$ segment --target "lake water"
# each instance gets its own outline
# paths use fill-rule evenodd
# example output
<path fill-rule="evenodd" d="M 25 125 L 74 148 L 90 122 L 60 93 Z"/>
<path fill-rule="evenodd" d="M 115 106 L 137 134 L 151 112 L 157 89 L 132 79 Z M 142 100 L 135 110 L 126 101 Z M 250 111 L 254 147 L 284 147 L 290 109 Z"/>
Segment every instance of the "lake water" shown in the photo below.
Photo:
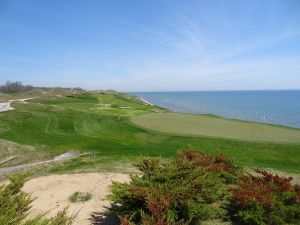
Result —
<path fill-rule="evenodd" d="M 298 128 L 300 128 L 300 90 L 291 90 L 287 91 L 224 91 L 190 92 L 139 92 L 134 94 L 152 103 L 169 109 L 173 111 L 180 112 L 200 114 L 212 114 L 227 118 L 239 119 L 264 123 L 265 122 L 273 124 L 283 125 Z"/>

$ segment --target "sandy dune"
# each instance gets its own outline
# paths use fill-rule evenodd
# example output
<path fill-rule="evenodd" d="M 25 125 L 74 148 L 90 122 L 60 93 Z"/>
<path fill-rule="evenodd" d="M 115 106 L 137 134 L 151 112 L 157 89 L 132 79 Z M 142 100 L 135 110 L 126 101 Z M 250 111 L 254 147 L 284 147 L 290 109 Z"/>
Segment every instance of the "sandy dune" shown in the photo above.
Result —
<path fill-rule="evenodd" d="M 125 174 L 109 173 L 87 173 L 83 174 L 76 174 L 54 175 L 35 178 L 25 183 L 23 190 L 32 193 L 33 196 L 38 197 L 33 203 L 33 205 L 29 215 L 33 216 L 50 211 L 47 215 L 50 216 L 54 215 L 57 211 L 62 209 L 67 206 L 69 206 L 69 212 L 79 212 L 78 216 L 74 224 L 77 225 L 84 225 L 93 224 L 91 214 L 95 212 L 100 212 L 104 210 L 104 207 L 109 205 L 109 202 L 104 197 L 109 193 L 108 188 L 113 180 L 123 182 L 129 181 L 129 176 Z M 92 199 L 87 202 L 81 203 L 70 203 L 68 199 L 70 195 L 77 191 L 84 192 L 88 192 L 92 194 Z"/>

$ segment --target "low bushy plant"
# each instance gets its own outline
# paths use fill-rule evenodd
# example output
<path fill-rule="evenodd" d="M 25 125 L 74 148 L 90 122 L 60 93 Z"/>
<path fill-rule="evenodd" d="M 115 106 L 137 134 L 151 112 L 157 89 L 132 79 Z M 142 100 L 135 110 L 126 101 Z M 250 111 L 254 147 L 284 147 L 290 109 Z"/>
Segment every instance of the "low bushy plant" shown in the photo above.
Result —
<path fill-rule="evenodd" d="M 194 224 L 204 220 L 226 217 L 226 206 L 229 200 L 229 186 L 234 183 L 238 174 L 240 169 L 234 166 L 231 161 L 226 159 L 221 155 L 214 157 L 195 150 L 188 150 L 178 153 L 173 160 L 165 162 L 155 159 L 145 159 L 136 165 L 139 170 L 143 172 L 143 176 L 131 176 L 131 182 L 126 184 L 115 182 L 111 188 L 112 194 L 108 197 L 114 204 L 110 211 L 116 213 L 122 220 L 122 224 L 148 224 L 154 225 L 185 224 Z"/>
<path fill-rule="evenodd" d="M 112 193 L 109 197 L 113 204 L 109 211 L 119 216 L 121 225 L 133 225 L 137 224 L 150 225 L 185 225 L 200 224 L 204 221 L 211 220 L 219 221 L 226 218 L 231 224 L 248 225 L 269 225 L 300 224 L 300 186 L 291 184 L 292 178 L 279 177 L 262 170 L 257 170 L 258 175 L 247 174 L 241 168 L 234 166 L 232 162 L 222 155 L 211 156 L 195 150 L 186 150 L 178 153 L 172 160 L 164 161 L 157 159 L 145 159 L 136 165 L 143 175 L 139 176 L 131 176 L 131 183 L 122 183 L 114 182 L 111 188 Z"/>
<path fill-rule="evenodd" d="M 84 202 L 89 201 L 92 197 L 93 196 L 89 193 L 83 192 L 75 192 L 69 197 L 69 201 L 73 203 L 80 202 Z"/>

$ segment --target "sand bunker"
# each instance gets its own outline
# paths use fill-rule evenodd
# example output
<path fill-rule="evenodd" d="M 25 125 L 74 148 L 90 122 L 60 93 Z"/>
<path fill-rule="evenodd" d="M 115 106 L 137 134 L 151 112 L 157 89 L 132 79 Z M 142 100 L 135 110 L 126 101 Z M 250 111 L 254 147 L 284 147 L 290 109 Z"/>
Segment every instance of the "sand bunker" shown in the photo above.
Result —
<path fill-rule="evenodd" d="M 7 101 L 9 102 L 0 103 L 0 112 L 4 112 L 7 111 L 12 110 L 15 108 L 11 107 L 11 102 L 13 101 Z"/>
<path fill-rule="evenodd" d="M 89 225 L 95 223 L 92 219 L 91 214 L 96 213 L 103 212 L 105 206 L 109 206 L 109 202 L 104 198 L 109 192 L 108 188 L 113 181 L 127 182 L 130 180 L 128 175 L 124 174 L 110 173 L 87 173 L 83 174 L 76 174 L 54 175 L 35 178 L 25 183 L 23 190 L 33 194 L 31 195 L 38 198 L 33 202 L 33 206 L 29 212 L 29 216 L 34 216 L 50 211 L 46 216 L 53 216 L 58 210 L 62 210 L 64 207 L 69 206 L 69 213 L 80 211 L 74 224 L 77 225 Z M 92 199 L 86 202 L 80 203 L 70 203 L 68 199 L 70 195 L 77 191 L 82 192 L 88 192 L 92 194 Z"/>
<path fill-rule="evenodd" d="M 15 110 L 13 109 L 15 108 L 11 107 L 11 103 L 15 101 L 17 101 L 21 102 L 25 104 L 29 104 L 26 101 L 38 98 L 39 97 L 36 97 L 32 98 L 26 98 L 22 99 L 10 100 L 7 102 L 0 103 L 0 112 L 4 112 L 12 110 Z"/>

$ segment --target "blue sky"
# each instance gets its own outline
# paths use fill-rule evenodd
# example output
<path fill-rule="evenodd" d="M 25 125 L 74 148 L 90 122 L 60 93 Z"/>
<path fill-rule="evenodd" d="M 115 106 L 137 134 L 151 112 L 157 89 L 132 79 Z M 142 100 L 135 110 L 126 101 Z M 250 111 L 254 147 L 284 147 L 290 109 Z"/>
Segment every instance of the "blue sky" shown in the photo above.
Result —
<path fill-rule="evenodd" d="M 300 89 L 300 0 L 253 0 L 249 1 L 215 0 L 93 0 L 49 0 L 45 1 L 35 0 L 0 0 L 0 83 L 10 80 L 17 80 L 25 83 L 44 86 L 79 86 L 89 89 L 115 89 L 123 91 L 161 91 L 212 90 Z"/>

